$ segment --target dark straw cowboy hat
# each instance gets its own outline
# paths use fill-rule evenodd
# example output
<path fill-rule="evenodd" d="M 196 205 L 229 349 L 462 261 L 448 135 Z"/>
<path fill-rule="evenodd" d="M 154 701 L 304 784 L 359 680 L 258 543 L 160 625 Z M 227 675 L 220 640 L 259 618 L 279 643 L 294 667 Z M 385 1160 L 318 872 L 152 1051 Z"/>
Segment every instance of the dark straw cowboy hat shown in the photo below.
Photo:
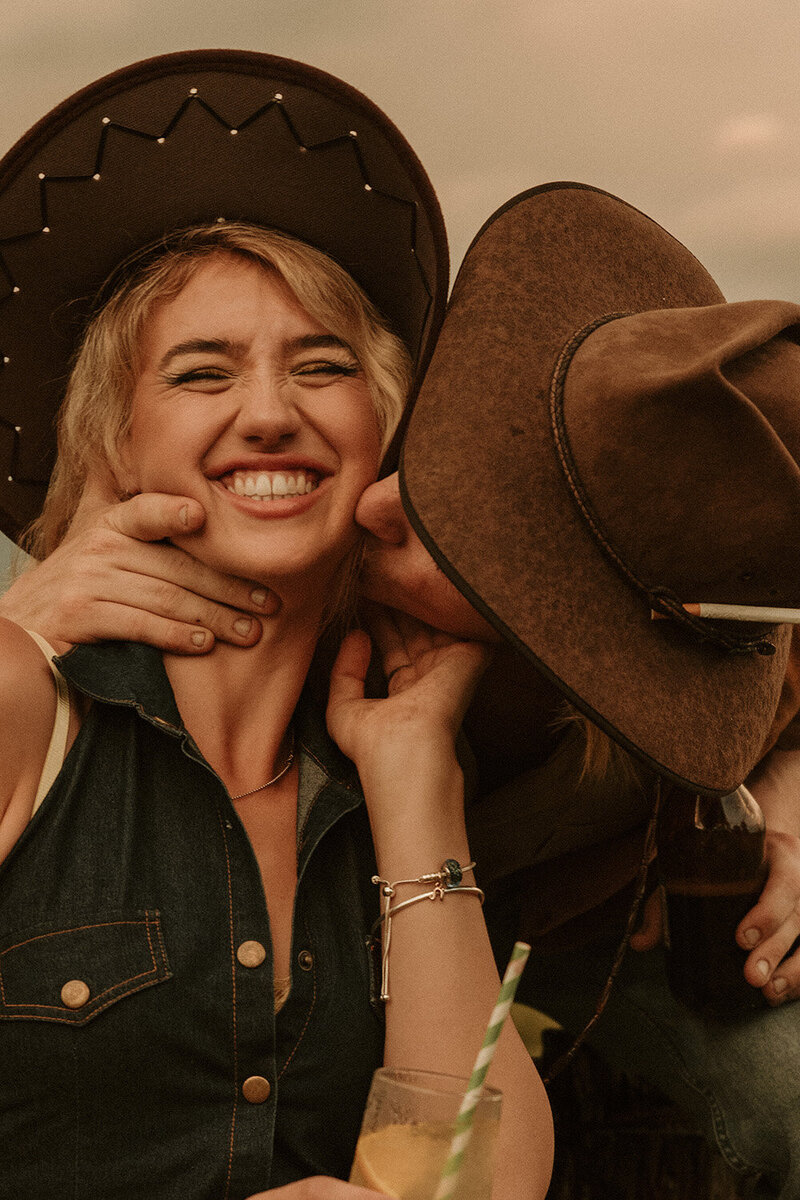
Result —
<path fill-rule="evenodd" d="M 444 325 L 410 420 L 401 460 L 401 485 L 408 516 L 439 565 L 480 612 L 578 707 L 627 749 L 675 781 L 720 794 L 738 785 L 757 760 L 775 711 L 787 660 L 790 626 L 703 620 L 685 613 L 682 604 L 702 601 L 764 606 L 800 607 L 800 467 L 800 306 L 769 301 L 725 305 L 717 285 L 692 255 L 653 221 L 612 195 L 578 184 L 556 183 L 521 194 L 496 213 L 476 237 L 459 272 Z"/>
<path fill-rule="evenodd" d="M 178 229 L 218 219 L 239 219 L 288 232 L 326 252 L 355 278 L 409 348 L 420 371 L 428 356 L 445 306 L 448 275 L 447 243 L 440 208 L 426 174 L 406 140 L 379 109 L 352 87 L 312 67 L 262 53 L 202 49 L 150 59 L 115 72 L 67 99 L 28 132 L 0 163 L 0 527 L 14 537 L 40 510 L 54 457 L 53 421 L 76 346 L 101 286 L 119 264 Z"/>

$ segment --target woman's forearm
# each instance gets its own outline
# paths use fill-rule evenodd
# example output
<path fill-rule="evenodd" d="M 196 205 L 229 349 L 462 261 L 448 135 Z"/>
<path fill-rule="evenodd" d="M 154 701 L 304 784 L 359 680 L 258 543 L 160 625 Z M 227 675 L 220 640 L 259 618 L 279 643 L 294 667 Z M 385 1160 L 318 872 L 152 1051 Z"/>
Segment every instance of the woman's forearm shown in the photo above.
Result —
<path fill-rule="evenodd" d="M 381 878 L 391 884 L 439 871 L 448 858 L 465 866 L 471 860 L 464 819 L 463 777 L 455 753 L 455 739 L 468 699 L 486 661 L 485 651 L 473 643 L 462 643 L 398 615 L 378 623 L 374 631 L 390 682 L 390 696 L 384 700 L 365 699 L 364 682 L 371 646 L 362 634 L 351 635 L 343 646 L 332 673 L 327 724 L 343 751 L 356 762 L 364 790 Z M 424 899 L 396 912 L 391 924 L 385 1057 L 387 1065 L 444 1072 L 468 1078 L 480 1049 L 500 986 L 479 897 L 469 892 L 446 894 L 442 898 Z M 552 1125 L 549 1106 L 537 1072 L 510 1022 L 506 1023 L 488 1081 L 504 1092 L 494 1200 L 542 1200 L 546 1193 L 552 1164 Z M 394 904 L 435 889 L 430 882 L 402 884 L 390 898 Z M 467 872 L 464 883 L 471 887 L 474 878 Z"/>
<path fill-rule="evenodd" d="M 445 891 L 442 899 L 424 899 L 398 912 L 392 921 L 389 960 L 389 999 L 386 1003 L 386 1065 L 438 1071 L 468 1078 L 483 1040 L 500 984 L 478 895 Z M 454 757 L 448 769 L 424 769 L 425 754 L 418 742 L 408 754 L 409 769 L 400 780 L 381 783 L 382 796 L 371 795 L 370 807 L 383 815 L 373 823 L 380 877 L 390 882 L 436 872 L 448 858 L 465 865 L 471 861 L 463 817 L 462 778 Z M 525 1200 L 546 1195 L 552 1160 L 552 1123 L 548 1101 L 533 1063 L 509 1020 L 503 1031 L 487 1082 L 504 1093 L 493 1200 Z M 399 887 L 392 904 L 433 891 L 431 882 Z M 474 886 L 473 872 L 466 872 L 463 885 Z"/>

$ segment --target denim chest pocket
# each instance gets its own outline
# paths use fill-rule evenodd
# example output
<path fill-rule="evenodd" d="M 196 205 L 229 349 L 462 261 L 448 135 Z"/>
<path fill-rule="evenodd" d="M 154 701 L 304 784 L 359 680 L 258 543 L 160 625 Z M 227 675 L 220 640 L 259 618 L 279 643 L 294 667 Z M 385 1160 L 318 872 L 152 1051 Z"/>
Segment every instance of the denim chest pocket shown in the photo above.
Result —
<path fill-rule="evenodd" d="M 0 1020 L 31 1019 L 83 1026 L 111 1005 L 136 992 L 170 978 L 171 974 L 164 946 L 159 912 L 149 910 L 100 918 L 46 929 L 40 926 L 19 932 L 0 941 Z"/>

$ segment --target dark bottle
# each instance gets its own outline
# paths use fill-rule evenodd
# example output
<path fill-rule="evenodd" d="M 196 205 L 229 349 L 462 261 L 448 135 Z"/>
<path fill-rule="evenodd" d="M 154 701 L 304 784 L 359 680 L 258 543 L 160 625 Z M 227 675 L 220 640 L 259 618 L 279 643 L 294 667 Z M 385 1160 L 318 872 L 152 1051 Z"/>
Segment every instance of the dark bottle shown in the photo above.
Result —
<path fill-rule="evenodd" d="M 755 799 L 744 785 L 720 799 L 665 787 L 658 821 L 657 840 L 659 870 L 666 897 L 666 939 L 669 982 L 676 997 L 697 1011 L 722 1018 L 733 1017 L 766 1004 L 760 990 L 747 983 L 742 972 L 748 952 L 740 948 L 735 939 L 736 928 L 761 895 L 766 878 L 764 817 Z"/>

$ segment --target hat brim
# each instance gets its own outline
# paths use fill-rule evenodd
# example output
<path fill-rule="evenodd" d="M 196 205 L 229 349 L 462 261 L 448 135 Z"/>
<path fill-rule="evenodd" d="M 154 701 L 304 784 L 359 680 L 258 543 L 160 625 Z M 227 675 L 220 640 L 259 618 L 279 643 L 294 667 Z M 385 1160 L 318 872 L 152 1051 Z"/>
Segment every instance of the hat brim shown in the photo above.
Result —
<path fill-rule="evenodd" d="M 122 261 L 177 229 L 220 219 L 246 221 L 287 232 L 324 251 L 352 275 L 407 346 L 419 370 L 426 364 L 444 310 L 448 278 L 447 241 L 440 209 L 428 177 L 406 139 L 375 105 L 349 85 L 315 68 L 278 57 L 247 51 L 199 50 L 161 56 L 128 66 L 77 92 L 34 126 L 0 162 L 0 525 L 12 538 L 39 512 L 55 454 L 53 421 L 76 346 L 100 286 Z"/>
<path fill-rule="evenodd" d="M 692 254 L 652 220 L 616 197 L 581 184 L 555 183 L 521 194 L 491 217 L 472 244 L 456 280 L 447 316 L 409 423 L 400 465 L 401 493 L 410 520 L 437 563 L 485 618 L 589 717 L 634 755 L 682 785 L 721 795 L 738 785 L 757 761 L 778 702 L 790 641 L 788 626 L 777 629 L 774 656 L 734 655 L 697 641 L 667 621 L 652 622 L 647 606 L 603 556 L 567 491 L 550 430 L 549 388 L 560 352 L 576 330 L 607 314 L 718 304 L 725 297 Z"/>

